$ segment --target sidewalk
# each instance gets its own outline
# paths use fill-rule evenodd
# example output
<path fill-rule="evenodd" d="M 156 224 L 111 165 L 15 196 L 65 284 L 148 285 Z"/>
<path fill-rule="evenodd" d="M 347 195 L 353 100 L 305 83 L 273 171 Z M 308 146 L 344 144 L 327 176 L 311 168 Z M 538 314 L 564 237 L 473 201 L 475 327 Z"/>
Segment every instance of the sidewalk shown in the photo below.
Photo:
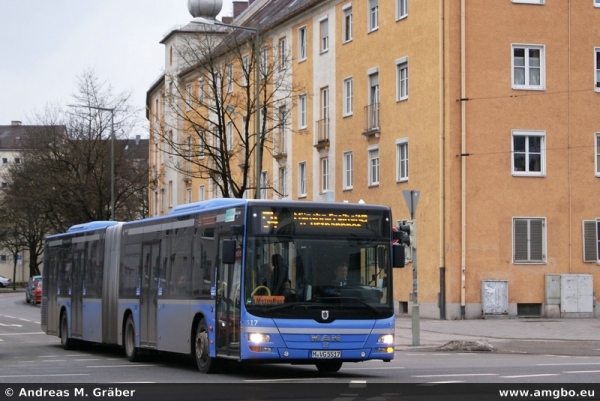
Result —
<path fill-rule="evenodd" d="M 488 343 L 499 352 L 545 353 L 567 355 L 600 355 L 600 318 L 574 319 L 517 318 L 495 319 L 447 320 L 420 319 L 417 346 L 413 346 L 412 317 L 396 317 L 396 351 L 433 350 L 451 341 L 483 341 Z"/>

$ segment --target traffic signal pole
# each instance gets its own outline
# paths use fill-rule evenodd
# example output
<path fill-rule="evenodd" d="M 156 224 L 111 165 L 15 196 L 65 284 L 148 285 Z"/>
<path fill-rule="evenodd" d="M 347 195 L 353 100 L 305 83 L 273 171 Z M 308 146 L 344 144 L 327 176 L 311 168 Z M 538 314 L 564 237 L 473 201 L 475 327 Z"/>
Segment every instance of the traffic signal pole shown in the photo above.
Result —
<path fill-rule="evenodd" d="M 409 226 L 401 230 L 406 232 L 408 228 L 409 236 L 408 245 L 411 247 L 413 274 L 412 311 L 411 309 L 412 325 L 412 346 L 420 346 L 420 311 L 418 298 L 417 253 L 416 233 L 417 229 L 417 224 L 415 218 L 415 212 L 420 193 L 419 191 L 409 190 L 402 190 L 403 194 L 410 212 L 411 220 Z"/>

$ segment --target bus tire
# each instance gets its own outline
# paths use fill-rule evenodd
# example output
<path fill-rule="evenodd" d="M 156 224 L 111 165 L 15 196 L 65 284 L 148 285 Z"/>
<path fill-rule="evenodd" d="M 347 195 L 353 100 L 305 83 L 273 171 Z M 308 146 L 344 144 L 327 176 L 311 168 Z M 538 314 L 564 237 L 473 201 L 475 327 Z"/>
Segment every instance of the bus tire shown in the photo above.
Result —
<path fill-rule="evenodd" d="M 139 362 L 141 359 L 141 350 L 135 346 L 135 326 L 133 316 L 129 315 L 126 321 L 125 326 L 123 342 L 125 352 L 127 359 L 131 362 Z"/>
<path fill-rule="evenodd" d="M 209 374 L 217 372 L 218 364 L 218 360 L 209 356 L 209 347 L 208 328 L 205 319 L 201 319 L 197 326 L 194 347 L 194 356 L 200 372 Z"/>
<path fill-rule="evenodd" d="M 66 312 L 62 313 L 61 317 L 60 326 L 60 333 L 61 345 L 64 350 L 70 350 L 74 348 L 74 340 L 68 337 L 68 321 L 67 317 Z"/>
<path fill-rule="evenodd" d="M 341 369 L 343 362 L 338 360 L 322 360 L 324 361 L 320 361 L 316 362 L 316 366 L 319 371 L 319 372 L 326 373 L 333 373 L 337 372 Z"/>

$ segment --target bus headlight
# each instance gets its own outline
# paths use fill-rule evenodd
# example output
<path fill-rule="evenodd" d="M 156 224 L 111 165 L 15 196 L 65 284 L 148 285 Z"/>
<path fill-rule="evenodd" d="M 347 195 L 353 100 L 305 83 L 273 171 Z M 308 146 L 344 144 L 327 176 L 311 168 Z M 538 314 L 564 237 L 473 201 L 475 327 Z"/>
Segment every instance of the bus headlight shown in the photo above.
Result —
<path fill-rule="evenodd" d="M 390 334 L 386 334 L 388 335 L 383 335 L 379 337 L 378 341 L 379 343 L 390 344 L 394 344 L 394 336 Z"/>
<path fill-rule="evenodd" d="M 250 342 L 255 343 L 259 343 L 270 342 L 270 337 L 268 334 L 254 333 L 249 333 L 249 337 L 248 338 Z"/>

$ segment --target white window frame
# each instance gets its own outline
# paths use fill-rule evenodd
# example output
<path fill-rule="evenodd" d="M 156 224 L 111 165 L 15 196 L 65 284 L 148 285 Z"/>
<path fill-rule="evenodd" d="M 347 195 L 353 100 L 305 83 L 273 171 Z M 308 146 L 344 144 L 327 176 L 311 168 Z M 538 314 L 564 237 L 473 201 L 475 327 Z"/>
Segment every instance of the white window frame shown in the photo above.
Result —
<path fill-rule="evenodd" d="M 298 198 L 302 198 L 307 196 L 307 170 L 306 161 L 303 161 L 298 163 Z"/>
<path fill-rule="evenodd" d="M 377 30 L 379 26 L 379 0 L 368 0 L 368 32 L 372 32 Z"/>
<path fill-rule="evenodd" d="M 268 173 L 267 171 L 263 171 L 261 172 L 260 193 L 261 199 L 267 199 L 268 193 Z"/>
<path fill-rule="evenodd" d="M 320 33 L 320 53 L 324 53 L 328 52 L 329 48 L 329 22 L 327 17 L 324 18 L 323 18 L 319 21 Z"/>
<path fill-rule="evenodd" d="M 596 47 L 594 50 L 594 64 L 595 68 L 594 75 L 595 77 L 594 88 L 596 92 L 600 92 L 600 47 Z"/>
<path fill-rule="evenodd" d="M 600 177 L 600 132 L 596 132 L 598 133 L 595 133 L 595 175 L 596 177 Z"/>
<path fill-rule="evenodd" d="M 189 111 L 192 109 L 192 88 L 191 84 L 188 83 L 186 86 L 186 110 Z"/>
<path fill-rule="evenodd" d="M 321 193 L 325 193 L 330 189 L 329 184 L 329 161 L 328 157 L 324 157 L 320 159 L 321 175 Z"/>
<path fill-rule="evenodd" d="M 367 167 L 368 165 L 368 186 L 370 187 L 379 186 L 380 181 L 380 164 L 379 145 L 372 145 L 367 148 L 368 160 Z"/>
<path fill-rule="evenodd" d="M 583 262 L 593 262 L 600 265 L 600 219 L 593 220 L 582 220 L 582 238 L 583 258 Z"/>
<path fill-rule="evenodd" d="M 199 201 L 204 201 L 205 199 L 205 185 L 200 185 L 198 188 L 198 197 Z"/>
<path fill-rule="evenodd" d="M 186 191 L 186 203 L 192 203 L 192 188 L 187 188 Z"/>
<path fill-rule="evenodd" d="M 513 176 L 523 176 L 544 177 L 546 174 L 546 131 L 520 130 L 512 130 L 511 141 L 511 170 Z M 539 151 L 540 157 L 540 171 L 530 171 L 529 161 L 531 154 L 536 154 L 539 152 L 532 152 L 529 146 L 529 142 L 531 137 L 537 137 L 541 138 Z M 515 149 L 515 137 L 524 137 L 526 138 L 524 151 L 517 152 Z M 515 161 L 517 154 L 524 154 L 525 163 L 524 170 L 517 167 Z"/>
<path fill-rule="evenodd" d="M 299 94 L 298 107 L 298 128 L 301 129 L 306 129 L 307 127 L 307 95 L 305 94 L 301 94 L 300 96 Z"/>
<path fill-rule="evenodd" d="M 285 165 L 279 168 L 278 175 L 278 180 L 279 198 L 282 199 L 286 197 L 287 196 L 286 189 L 286 178 L 287 174 Z"/>
<path fill-rule="evenodd" d="M 260 71 L 261 79 L 265 79 L 268 75 L 269 71 L 268 58 L 268 46 L 263 46 L 260 51 Z"/>
<path fill-rule="evenodd" d="M 408 99 L 409 93 L 409 75 L 408 57 L 403 57 L 396 60 L 396 77 L 397 81 L 396 92 L 396 101 L 398 102 L 403 101 Z"/>
<path fill-rule="evenodd" d="M 353 113 L 353 77 L 348 77 L 343 80 L 343 117 L 351 116 Z"/>
<path fill-rule="evenodd" d="M 308 33 L 307 26 L 303 26 L 298 29 L 298 60 L 299 62 L 304 61 L 307 59 L 307 35 Z"/>
<path fill-rule="evenodd" d="M 168 207 L 171 208 L 173 207 L 173 181 L 169 181 L 168 184 Z"/>
<path fill-rule="evenodd" d="M 205 94 L 204 85 L 205 87 L 205 82 L 204 78 L 200 78 L 198 81 L 198 100 L 199 104 L 203 104 L 204 102 Z"/>
<path fill-rule="evenodd" d="M 353 37 L 353 17 L 352 2 L 342 7 L 343 13 L 342 36 L 342 43 L 347 43 L 352 41 Z"/>
<path fill-rule="evenodd" d="M 342 182 L 343 186 L 343 190 L 349 190 L 353 189 L 353 151 L 347 151 L 343 153 L 343 178 Z"/>
<path fill-rule="evenodd" d="M 227 85 L 227 93 L 232 93 L 233 91 L 233 82 L 234 84 L 233 77 L 233 65 L 230 63 L 226 65 Z"/>
<path fill-rule="evenodd" d="M 229 121 L 227 125 L 227 142 L 226 147 L 229 152 L 233 151 L 234 131 L 234 126 L 232 121 Z"/>
<path fill-rule="evenodd" d="M 594 0 L 594 7 L 600 8 L 600 0 Z"/>
<path fill-rule="evenodd" d="M 512 3 L 525 4 L 543 5 L 545 2 L 545 0 L 511 0 Z"/>
<path fill-rule="evenodd" d="M 408 138 L 402 138 L 396 140 L 396 182 L 404 182 L 408 181 L 409 177 L 409 151 Z"/>
<path fill-rule="evenodd" d="M 512 258 L 513 264 L 545 264 L 547 260 L 546 253 L 546 218 L 540 217 L 513 217 L 512 228 L 512 241 L 513 247 Z M 539 259 L 535 257 L 539 255 Z M 522 241 L 526 242 L 524 245 Z"/>
<path fill-rule="evenodd" d="M 198 144 L 198 158 L 200 159 L 204 159 L 205 155 L 206 143 L 206 135 L 204 130 L 200 130 L 198 133 L 199 137 Z"/>
<path fill-rule="evenodd" d="M 287 67 L 287 54 L 286 37 L 281 37 L 283 38 L 280 38 L 278 43 L 279 57 L 279 69 L 280 71 L 284 71 Z"/>
<path fill-rule="evenodd" d="M 397 0 L 396 3 L 396 21 L 407 18 L 408 14 L 408 0 Z"/>
<path fill-rule="evenodd" d="M 249 84 L 248 74 L 249 72 L 249 56 L 250 55 L 246 54 L 242 56 L 242 85 L 246 88 Z"/>
<path fill-rule="evenodd" d="M 519 90 L 545 90 L 545 45 L 521 44 L 511 44 L 511 75 L 512 89 Z M 529 83 L 531 70 L 539 66 L 531 65 L 531 59 L 527 54 L 532 50 L 538 50 L 540 55 L 539 68 L 540 69 L 539 76 L 539 84 L 533 84 Z M 524 64 L 523 66 L 515 66 L 515 56 L 514 54 L 516 49 L 522 49 L 525 51 Z M 516 78 L 515 69 L 519 68 L 524 70 L 524 83 L 515 83 Z"/>

